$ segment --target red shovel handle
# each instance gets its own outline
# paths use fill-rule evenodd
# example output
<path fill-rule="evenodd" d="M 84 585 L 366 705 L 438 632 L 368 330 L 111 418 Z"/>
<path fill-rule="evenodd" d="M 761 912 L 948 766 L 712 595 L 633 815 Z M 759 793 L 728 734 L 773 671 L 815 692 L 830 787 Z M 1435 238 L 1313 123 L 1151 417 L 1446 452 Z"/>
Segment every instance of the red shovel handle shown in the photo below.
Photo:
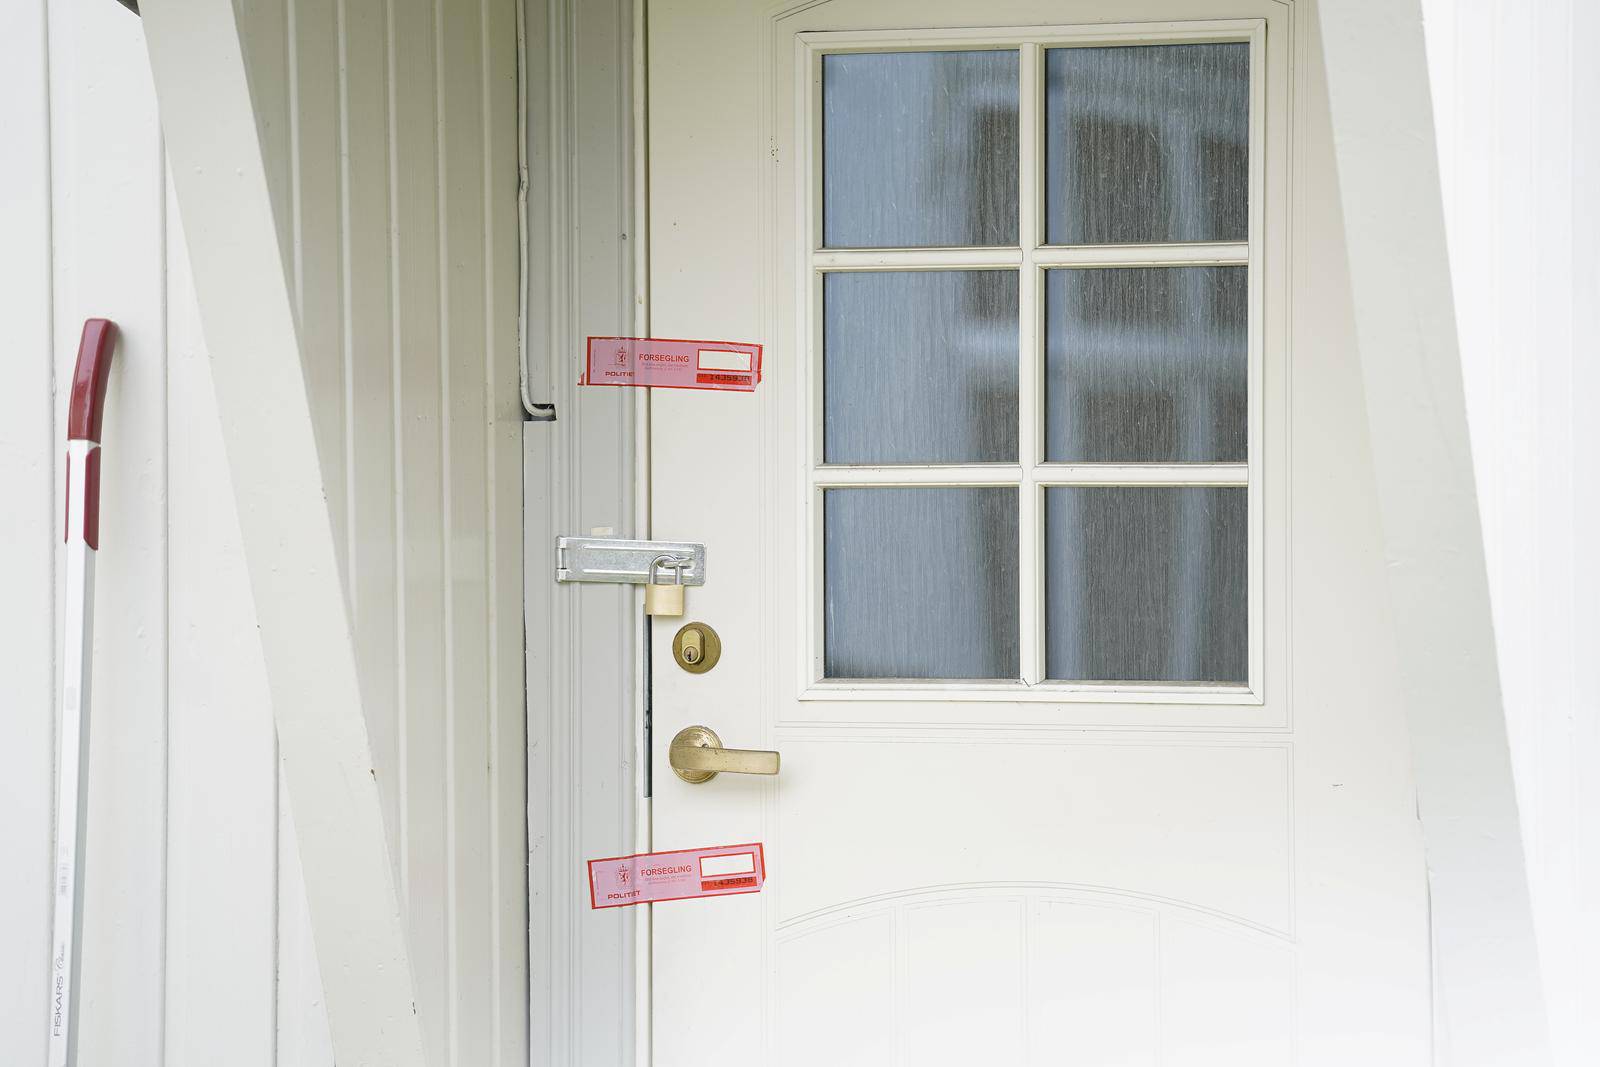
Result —
<path fill-rule="evenodd" d="M 92 318 L 85 321 L 76 362 L 67 417 L 67 440 L 85 440 L 98 443 L 100 439 L 105 397 L 113 352 L 118 334 L 117 325 L 109 319 Z"/>

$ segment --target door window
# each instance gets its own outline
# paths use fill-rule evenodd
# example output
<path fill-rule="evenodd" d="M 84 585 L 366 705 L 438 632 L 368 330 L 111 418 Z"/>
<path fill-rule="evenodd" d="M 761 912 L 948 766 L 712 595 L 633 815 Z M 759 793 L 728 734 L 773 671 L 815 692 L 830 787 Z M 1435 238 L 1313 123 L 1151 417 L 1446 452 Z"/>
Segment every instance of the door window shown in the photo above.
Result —
<path fill-rule="evenodd" d="M 1252 61 L 1259 39 L 1216 37 L 1202 27 L 1147 40 L 941 42 L 940 47 L 822 52 L 816 56 L 810 243 L 815 421 L 810 483 L 818 537 L 816 681 L 942 683 L 954 693 L 1022 684 L 1089 699 L 1109 686 L 1182 699 L 1185 691 L 1252 690 L 1261 622 L 1251 619 L 1258 574 L 1260 299 Z"/>

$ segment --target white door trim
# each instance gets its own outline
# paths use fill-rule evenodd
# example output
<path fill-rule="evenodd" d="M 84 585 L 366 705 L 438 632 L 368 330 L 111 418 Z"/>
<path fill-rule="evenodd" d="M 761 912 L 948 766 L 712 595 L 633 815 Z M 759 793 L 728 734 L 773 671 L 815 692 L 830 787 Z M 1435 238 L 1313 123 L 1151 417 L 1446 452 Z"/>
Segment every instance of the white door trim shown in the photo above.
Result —
<path fill-rule="evenodd" d="M 795 143 L 806 158 L 797 160 L 796 243 L 812 269 L 799 272 L 794 352 L 805 354 L 808 372 L 798 398 L 800 424 L 808 428 L 798 508 L 811 532 L 795 596 L 811 610 L 805 632 L 811 647 L 799 666 L 801 700 L 949 701 L 1154 705 L 1150 709 L 1129 708 L 1118 724 L 1145 725 L 1148 719 L 1193 716 L 1187 705 L 1262 705 L 1265 701 L 1268 633 L 1280 630 L 1268 613 L 1266 469 L 1278 443 L 1268 436 L 1265 412 L 1270 398 L 1266 362 L 1268 342 L 1287 366 L 1286 305 L 1278 273 L 1265 268 L 1287 248 L 1288 199 L 1266 195 L 1287 183 L 1289 152 L 1283 113 L 1294 107 L 1287 70 L 1269 63 L 1265 18 L 1191 20 L 1045 26 L 806 31 L 794 35 Z M 1035 151 L 1044 119 L 1040 100 L 1044 48 L 1066 46 L 1190 44 L 1205 42 L 1248 43 L 1252 69 L 1269 73 L 1251 80 L 1249 234 L 1247 242 L 1194 245 L 1050 246 L 1038 241 L 1036 221 L 1043 211 L 1044 162 Z M 1051 485 L 1243 485 L 1249 497 L 1249 670 L 1244 685 L 1112 684 L 1047 680 L 1044 649 L 1043 521 L 1045 488 Z M 1223 264 L 1249 266 L 1247 463 L 1222 464 L 1063 464 L 1045 460 L 1042 293 L 1048 270 L 1108 266 L 1169 266 Z M 1018 48 L 1022 83 L 1020 125 L 1033 133 L 1022 138 L 1019 247 L 846 251 L 824 250 L 821 227 L 821 67 L 823 55 L 877 50 Z M 825 465 L 822 447 L 822 284 L 829 272 L 934 269 L 951 265 L 1020 268 L 1021 319 L 1037 324 L 1021 338 L 1019 385 L 1021 465 L 835 467 Z M 1020 500 L 1021 682 L 985 683 L 828 682 L 823 667 L 821 502 L 825 488 L 839 485 L 1001 486 L 1018 488 Z M 1240 708 L 1241 725 L 1281 726 L 1259 713 Z M 957 705 L 951 714 L 982 716 L 982 710 Z M 1286 607 L 1281 596 L 1270 608 L 1281 616 Z"/>
<path fill-rule="evenodd" d="M 590 913 L 583 861 L 647 849 L 642 750 L 643 626 L 639 589 L 619 585 L 558 585 L 554 579 L 554 538 L 604 529 L 617 536 L 648 536 L 641 444 L 644 398 L 630 390 L 579 389 L 577 369 L 585 335 L 647 333 L 642 296 L 642 190 L 634 148 L 643 117 L 634 91 L 639 13 L 631 0 L 600 6 L 576 0 L 523 0 L 525 18 L 523 95 L 528 158 L 525 365 L 529 400 L 554 404 L 556 421 L 524 423 L 524 555 L 528 709 L 529 1015 L 531 1063 L 551 1065 L 648 1062 L 648 910 L 641 907 Z"/>

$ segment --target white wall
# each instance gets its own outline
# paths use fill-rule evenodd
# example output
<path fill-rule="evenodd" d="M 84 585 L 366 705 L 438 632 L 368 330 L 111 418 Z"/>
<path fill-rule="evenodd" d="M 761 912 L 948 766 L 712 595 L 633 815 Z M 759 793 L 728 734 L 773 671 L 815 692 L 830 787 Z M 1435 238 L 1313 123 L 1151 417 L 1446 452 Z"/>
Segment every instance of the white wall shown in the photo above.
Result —
<path fill-rule="evenodd" d="M 525 767 L 517 302 L 515 6 L 508 0 L 397 0 L 384 6 L 320 0 L 264 0 L 239 9 L 257 120 L 298 323 L 318 447 L 353 627 L 372 755 L 411 943 L 412 969 L 430 1064 L 523 1063 L 527 1038 Z"/>
<path fill-rule="evenodd" d="M 45 1037 L 64 390 L 83 317 L 103 314 L 123 326 L 106 415 L 85 920 L 83 1062 L 130 1064 L 331 1064 L 332 1056 L 227 466 L 139 20 L 109 0 L 27 0 L 10 6 L 0 44 L 0 240 L 0 319 L 6 340 L 0 379 L 0 692 L 0 1062 L 42 1063 Z M 397 0 L 384 8 L 319 0 L 243 4 L 252 66 L 283 73 L 260 115 L 280 233 L 316 386 L 318 441 L 360 661 L 362 692 L 408 926 L 430 1064 L 526 1063 L 526 907 L 521 635 L 520 409 L 516 397 L 514 30 L 512 6 Z"/>
<path fill-rule="evenodd" d="M 1459 333 L 1506 712 L 1556 1062 L 1574 1067 L 1600 1061 L 1600 906 L 1600 699 L 1587 671 L 1600 641 L 1600 574 L 1593 547 L 1600 542 L 1600 481 L 1593 468 L 1600 451 L 1600 422 L 1593 408 L 1600 382 L 1600 77 L 1591 52 L 1600 40 L 1600 10 L 1584 0 L 1424 0 Z"/>
<path fill-rule="evenodd" d="M 6 357 L 0 364 L 0 473 L 9 505 L 0 520 L 1 634 L 7 699 L 0 723 L 1 854 L 7 859 L 0 897 L 0 1058 L 17 1064 L 44 1062 L 58 639 L 64 406 L 82 318 L 107 315 L 123 328 L 106 404 L 104 500 L 96 620 L 83 961 L 83 1062 L 162 1064 L 238 1063 L 330 1063 L 315 966 L 304 933 L 291 832 L 278 803 L 275 743 L 210 378 L 168 177 L 139 20 L 112 3 L 28 2 L 11 8 L 0 54 L 7 165 L 1 175 L 6 246 L 0 262 Z"/>

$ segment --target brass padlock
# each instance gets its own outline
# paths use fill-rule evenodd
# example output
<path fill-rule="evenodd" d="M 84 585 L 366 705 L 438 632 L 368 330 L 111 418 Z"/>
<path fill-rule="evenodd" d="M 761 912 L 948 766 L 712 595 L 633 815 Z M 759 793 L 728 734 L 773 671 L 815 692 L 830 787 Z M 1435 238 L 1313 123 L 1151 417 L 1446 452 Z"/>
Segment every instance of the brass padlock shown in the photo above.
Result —
<path fill-rule="evenodd" d="M 652 559 L 645 592 L 645 614 L 652 616 L 682 616 L 685 611 L 685 595 L 683 582 L 683 569 L 693 561 L 689 557 L 664 554 Z M 664 569 L 672 570 L 674 577 L 674 584 L 661 584 L 656 581 L 658 571 Z"/>

